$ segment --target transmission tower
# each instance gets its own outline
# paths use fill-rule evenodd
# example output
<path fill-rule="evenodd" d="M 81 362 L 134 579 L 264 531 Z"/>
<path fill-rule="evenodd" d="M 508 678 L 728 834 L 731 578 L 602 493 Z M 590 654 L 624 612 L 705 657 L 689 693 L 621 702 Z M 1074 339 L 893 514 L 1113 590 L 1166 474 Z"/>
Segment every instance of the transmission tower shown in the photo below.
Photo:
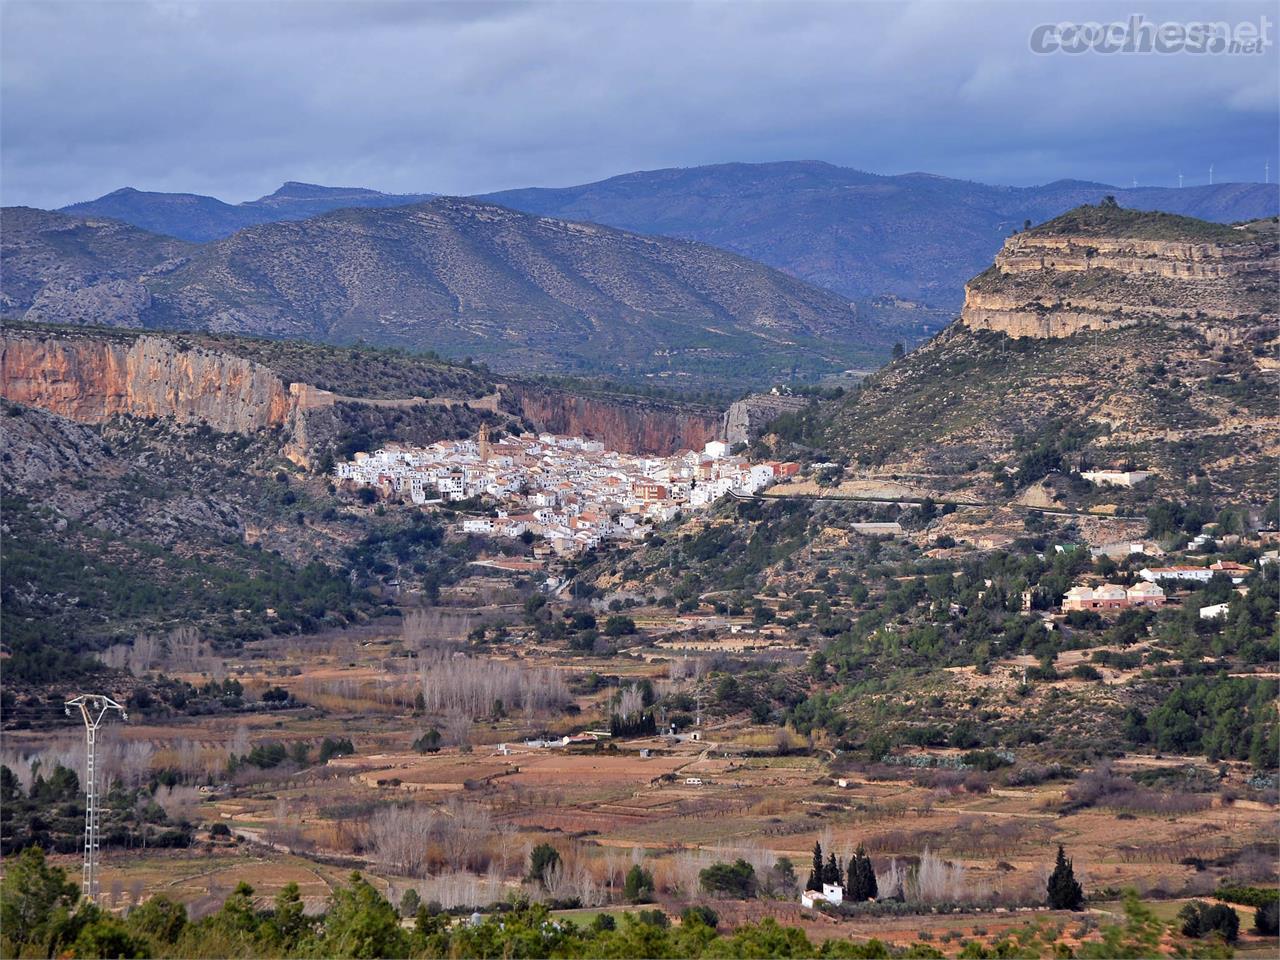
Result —
<path fill-rule="evenodd" d="M 119 711 L 122 720 L 129 719 L 125 708 L 113 699 L 104 695 L 82 694 L 66 702 L 64 706 L 68 716 L 73 716 L 73 708 L 78 709 L 84 721 L 86 732 L 86 761 L 85 778 L 86 806 L 82 884 L 82 894 L 88 901 L 94 902 L 97 891 L 97 864 L 99 848 L 99 815 L 97 785 L 97 772 L 95 758 L 96 735 L 106 716 L 112 710 Z"/>

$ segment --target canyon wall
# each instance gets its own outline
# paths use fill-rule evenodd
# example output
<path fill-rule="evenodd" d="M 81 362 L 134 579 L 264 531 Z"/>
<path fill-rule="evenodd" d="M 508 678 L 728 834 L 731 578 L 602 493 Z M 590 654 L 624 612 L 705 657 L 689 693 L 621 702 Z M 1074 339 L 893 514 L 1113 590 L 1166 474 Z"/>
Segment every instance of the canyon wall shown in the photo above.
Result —
<path fill-rule="evenodd" d="M 714 409 L 645 398 L 604 397 L 578 394 L 546 386 L 513 382 L 502 387 L 507 408 L 527 421 L 538 431 L 581 436 L 602 442 L 609 448 L 637 454 L 668 455 L 687 449 L 701 450 L 705 443 L 721 437 L 722 414 Z"/>
<path fill-rule="evenodd" d="M 1028 233 L 1009 237 L 991 268 L 967 284 L 961 322 L 972 329 L 999 331 L 1011 337 L 1055 338 L 1150 323 L 1197 331 L 1214 343 L 1239 342 L 1273 335 L 1275 326 L 1276 278 L 1280 263 L 1275 243 L 1247 239 L 1235 244 Z"/>

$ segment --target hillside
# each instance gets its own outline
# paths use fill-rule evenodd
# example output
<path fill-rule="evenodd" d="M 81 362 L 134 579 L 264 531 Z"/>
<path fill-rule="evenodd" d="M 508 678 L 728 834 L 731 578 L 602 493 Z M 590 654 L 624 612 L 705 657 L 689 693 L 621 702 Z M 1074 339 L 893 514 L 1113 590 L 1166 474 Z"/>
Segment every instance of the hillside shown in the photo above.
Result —
<path fill-rule="evenodd" d="M 631 173 L 590 184 L 555 189 L 534 188 L 493 193 L 484 198 L 537 214 L 597 222 L 639 232 L 687 238 L 723 247 L 854 299 L 893 295 L 951 309 L 959 307 L 964 282 L 987 265 L 1007 235 L 1026 221 L 1041 222 L 1079 205 L 1115 195 L 1123 207 L 1161 210 L 1225 223 L 1276 215 L 1280 201 L 1274 188 L 1261 184 L 1224 184 L 1177 189 L 1149 188 L 1124 189 L 1080 181 L 1061 181 L 1028 188 L 1000 187 L 924 174 L 882 176 L 814 161 L 758 164 L 729 164 Z"/>
<path fill-rule="evenodd" d="M 255 200 L 232 205 L 212 197 L 196 194 L 152 192 L 125 187 L 93 200 L 80 202 L 61 208 L 60 212 L 79 217 L 105 217 L 121 221 L 149 231 L 192 242 L 205 242 L 225 237 L 245 227 L 265 223 L 305 219 L 339 208 L 388 207 L 420 202 L 429 198 L 427 194 L 393 195 L 363 188 L 329 187 L 289 181 L 271 194 Z"/>
<path fill-rule="evenodd" d="M 159 265 L 185 256 L 191 248 L 181 241 L 152 234 L 120 222 L 94 217 L 80 218 L 24 207 L 12 207 L 0 211 L 0 262 L 4 268 L 0 287 L 0 313 L 9 316 L 31 311 L 33 321 L 50 309 L 65 321 L 114 323 L 150 308 L 150 296 L 137 279 Z"/>
<path fill-rule="evenodd" d="M 470 199 L 441 198 L 425 204 L 378 210 L 345 209 L 308 220 L 251 227 L 210 245 L 180 248 L 185 256 L 149 273 L 115 269 L 134 283 L 133 311 L 118 308 L 102 319 L 119 325 L 212 330 L 343 343 L 359 341 L 476 357 L 503 371 L 608 372 L 619 377 L 672 376 L 683 382 L 738 382 L 820 374 L 870 360 L 887 347 L 886 334 L 861 322 L 850 302 L 758 264 L 707 246 L 527 215 Z M 40 309 L 39 320 L 60 320 L 60 298 L 39 287 L 43 272 L 8 254 L 31 244 L 20 220 L 4 239 L 6 272 Z M 149 250 L 169 242 L 137 233 L 139 249 L 126 260 L 150 266 Z M 90 323 L 98 319 L 78 301 L 67 305 L 65 318 Z M 61 215 L 44 214 L 73 235 L 79 222 Z M 28 305 L 25 297 L 12 296 L 13 313 Z"/>
<path fill-rule="evenodd" d="M 1221 504 L 1240 501 L 1259 506 L 1274 496 L 1272 466 L 1280 448 L 1280 421 L 1277 417 L 1275 222 L 1233 231 L 1210 223 L 1097 207 L 1082 209 L 1010 239 L 992 267 L 971 282 L 963 318 L 925 345 L 870 377 L 859 393 L 779 422 L 774 429 L 792 440 L 847 459 L 860 471 L 930 475 L 944 488 L 984 499 L 1025 489 L 1047 475 L 1089 463 L 1106 466 L 1132 461 L 1156 473 L 1152 488 L 1167 497 L 1185 497 L 1192 490 Z M 1061 497 L 1115 502 L 1117 493 L 1060 490 Z M 1132 501 L 1142 511 L 1151 492 Z"/>

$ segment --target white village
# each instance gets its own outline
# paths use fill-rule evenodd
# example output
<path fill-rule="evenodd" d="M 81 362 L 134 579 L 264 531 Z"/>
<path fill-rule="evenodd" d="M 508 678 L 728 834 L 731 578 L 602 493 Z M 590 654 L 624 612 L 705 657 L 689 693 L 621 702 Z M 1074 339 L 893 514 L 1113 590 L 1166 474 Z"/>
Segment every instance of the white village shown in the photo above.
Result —
<path fill-rule="evenodd" d="M 353 460 L 337 464 L 335 479 L 356 488 L 372 488 L 379 497 L 421 505 L 488 497 L 503 505 L 494 516 L 473 516 L 461 520 L 461 531 L 514 539 L 528 534 L 543 538 L 538 551 L 568 556 L 596 546 L 603 540 L 640 540 L 654 524 L 669 520 L 681 511 L 704 509 L 726 494 L 751 495 L 799 472 L 797 463 L 768 462 L 755 464 L 731 452 L 726 441 L 708 441 L 702 451 L 686 451 L 670 456 L 638 456 L 605 449 L 602 443 L 580 437 L 524 434 L 493 440 L 487 426 L 473 439 L 439 441 L 424 447 L 389 445 L 371 453 L 357 452 Z"/>

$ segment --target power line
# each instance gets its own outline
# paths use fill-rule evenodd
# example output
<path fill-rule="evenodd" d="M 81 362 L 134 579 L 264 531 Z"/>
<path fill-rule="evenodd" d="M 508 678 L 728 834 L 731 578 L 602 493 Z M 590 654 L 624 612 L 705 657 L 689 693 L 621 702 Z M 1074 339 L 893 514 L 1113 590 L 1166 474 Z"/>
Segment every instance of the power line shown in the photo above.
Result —
<path fill-rule="evenodd" d="M 71 716 L 73 707 L 80 711 L 86 730 L 86 763 L 85 774 L 86 808 L 84 850 L 84 861 L 82 875 L 82 894 L 88 901 L 93 902 L 97 892 L 97 865 L 99 846 L 99 818 L 95 748 L 97 731 L 110 711 L 119 711 L 122 720 L 128 720 L 127 710 L 108 695 L 82 694 L 64 703 L 66 715 Z"/>

